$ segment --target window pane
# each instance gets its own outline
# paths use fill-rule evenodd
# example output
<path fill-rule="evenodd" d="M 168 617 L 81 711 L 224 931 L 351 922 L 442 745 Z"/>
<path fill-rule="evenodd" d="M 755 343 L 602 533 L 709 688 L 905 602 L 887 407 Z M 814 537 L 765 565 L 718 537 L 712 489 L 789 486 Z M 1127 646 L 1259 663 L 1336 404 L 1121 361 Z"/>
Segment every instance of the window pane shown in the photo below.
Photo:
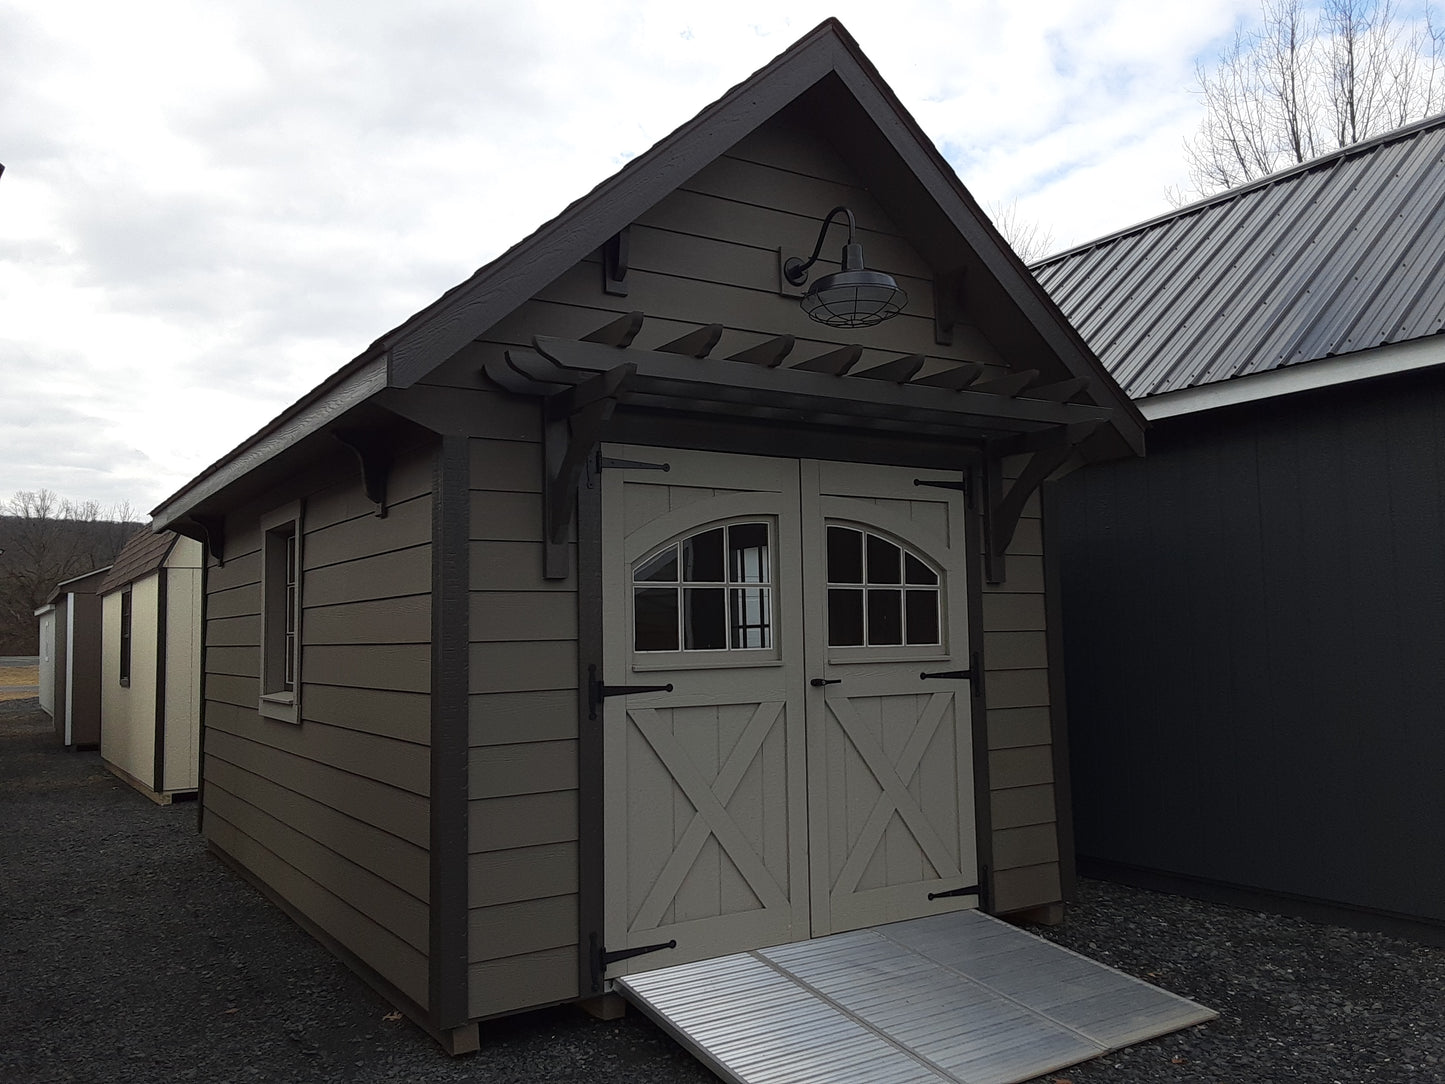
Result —
<path fill-rule="evenodd" d="M 827 580 L 831 583 L 863 584 L 862 532 L 840 527 L 830 526 L 827 530 Z"/>
<path fill-rule="evenodd" d="M 692 537 L 682 542 L 683 564 L 683 580 L 690 582 L 724 582 L 723 542 L 724 528 L 716 528 Z M 721 601 L 719 600 L 719 617 L 721 614 Z"/>
<path fill-rule="evenodd" d="M 752 648 L 767 648 L 771 646 L 771 592 L 766 588 L 730 589 L 730 646 L 737 649 Z"/>
<path fill-rule="evenodd" d="M 769 583 L 771 578 L 769 563 L 767 525 L 762 523 L 734 524 L 727 529 L 728 541 L 730 583 Z"/>
<path fill-rule="evenodd" d="M 890 590 L 869 590 L 868 595 L 868 630 L 867 643 L 871 645 L 902 645 L 902 592 Z"/>
<path fill-rule="evenodd" d="M 932 586 L 938 584 L 938 575 L 912 554 L 905 554 L 905 583 L 912 585 L 923 585 Z"/>
<path fill-rule="evenodd" d="M 672 588 L 638 588 L 634 590 L 635 651 L 655 651 L 678 650 L 677 590 Z"/>
<path fill-rule="evenodd" d="M 726 647 L 725 592 L 723 588 L 684 588 L 684 647 L 688 650 L 707 650 L 722 649 Z M 718 536 L 720 557 L 721 529 L 715 532 Z"/>
<path fill-rule="evenodd" d="M 829 589 L 828 594 L 828 646 L 857 646 L 863 644 L 863 590 Z"/>
<path fill-rule="evenodd" d="M 928 590 L 908 590 L 906 594 L 906 615 L 907 643 L 915 645 L 928 645 L 940 643 L 939 634 L 939 592 Z"/>
<path fill-rule="evenodd" d="M 867 538 L 867 583 L 872 584 L 901 584 L 901 552 L 898 546 L 882 538 L 870 534 Z"/>
<path fill-rule="evenodd" d="M 634 575 L 634 582 L 676 582 L 678 578 L 677 569 L 677 550 L 675 544 L 654 556 L 640 566 Z"/>

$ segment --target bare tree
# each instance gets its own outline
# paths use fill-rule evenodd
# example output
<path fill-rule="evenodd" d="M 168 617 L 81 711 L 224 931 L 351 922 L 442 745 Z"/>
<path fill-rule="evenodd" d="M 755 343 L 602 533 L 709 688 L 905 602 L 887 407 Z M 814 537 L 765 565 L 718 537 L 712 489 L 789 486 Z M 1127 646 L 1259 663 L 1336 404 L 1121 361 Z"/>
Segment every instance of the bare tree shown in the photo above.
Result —
<path fill-rule="evenodd" d="M 35 620 L 33 614 L 59 582 L 110 564 L 131 535 L 140 528 L 128 502 L 106 511 L 97 502 L 63 500 L 50 490 L 19 491 L 0 504 L 0 643 L 20 653 L 32 653 L 23 646 L 34 641 Z"/>
<path fill-rule="evenodd" d="M 1055 247 L 1052 230 L 1036 221 L 1026 221 L 1019 216 L 1016 199 L 1007 204 L 991 203 L 986 209 L 995 226 L 1025 264 L 1030 264 L 1051 253 Z"/>
<path fill-rule="evenodd" d="M 1195 191 L 1200 196 L 1227 189 L 1396 128 L 1445 107 L 1441 32 L 1436 29 L 1427 5 L 1423 20 L 1403 20 L 1394 0 L 1327 0 L 1315 11 L 1299 0 L 1261 0 L 1259 25 L 1251 30 L 1240 29 L 1213 68 L 1196 67 L 1197 88 L 1205 105 L 1199 133 L 1186 144 L 1186 159 Z"/>

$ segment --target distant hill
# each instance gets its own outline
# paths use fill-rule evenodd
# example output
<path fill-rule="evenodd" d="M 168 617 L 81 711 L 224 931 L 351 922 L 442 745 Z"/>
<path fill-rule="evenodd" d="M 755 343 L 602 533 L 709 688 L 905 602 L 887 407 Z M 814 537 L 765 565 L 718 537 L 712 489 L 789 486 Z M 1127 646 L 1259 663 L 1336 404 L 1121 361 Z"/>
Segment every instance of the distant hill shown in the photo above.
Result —
<path fill-rule="evenodd" d="M 36 519 L 0 514 L 0 598 L 0 655 L 33 655 L 38 653 L 38 623 L 33 612 L 61 581 L 110 564 L 128 539 L 145 526 L 137 522 L 58 518 Z"/>

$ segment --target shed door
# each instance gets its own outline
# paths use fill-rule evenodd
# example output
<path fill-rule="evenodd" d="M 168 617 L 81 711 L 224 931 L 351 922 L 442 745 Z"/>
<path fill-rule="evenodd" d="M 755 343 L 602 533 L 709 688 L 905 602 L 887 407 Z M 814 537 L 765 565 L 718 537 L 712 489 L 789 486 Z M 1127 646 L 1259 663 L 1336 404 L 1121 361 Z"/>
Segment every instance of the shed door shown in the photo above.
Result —
<path fill-rule="evenodd" d="M 613 964 L 609 976 L 977 904 L 976 896 L 927 896 L 975 884 L 971 747 L 966 680 L 920 678 L 920 673 L 967 667 L 962 516 L 956 491 L 914 486 L 914 478 L 945 478 L 936 472 L 633 447 L 609 447 L 608 457 L 669 467 L 610 467 L 603 472 L 604 608 L 603 680 L 613 694 L 603 699 L 606 877 L 605 940 L 609 953 L 677 941 L 677 947 Z"/>
<path fill-rule="evenodd" d="M 811 915 L 813 937 L 973 905 L 978 903 L 969 679 L 945 676 L 968 668 L 966 554 L 961 493 L 915 482 L 948 481 L 942 472 L 826 462 L 803 462 L 803 537 L 813 549 L 805 567 L 809 692 L 808 737 Z"/>

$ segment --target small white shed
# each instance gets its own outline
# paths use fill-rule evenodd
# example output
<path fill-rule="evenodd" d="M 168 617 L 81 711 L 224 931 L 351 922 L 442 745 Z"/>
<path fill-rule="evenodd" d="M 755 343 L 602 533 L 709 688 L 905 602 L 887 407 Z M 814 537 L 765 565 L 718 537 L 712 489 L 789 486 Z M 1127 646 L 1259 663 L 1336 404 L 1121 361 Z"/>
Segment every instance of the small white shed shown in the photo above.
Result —
<path fill-rule="evenodd" d="M 55 713 L 55 679 L 56 605 L 48 603 L 35 611 L 39 626 L 38 668 L 39 674 L 39 702 L 42 709 L 53 718 Z"/>
<path fill-rule="evenodd" d="M 102 759 L 109 769 L 157 801 L 168 802 L 178 795 L 194 794 L 198 783 L 201 589 L 201 544 L 170 532 L 155 534 L 146 531 L 130 539 L 99 589 L 102 601 Z"/>

